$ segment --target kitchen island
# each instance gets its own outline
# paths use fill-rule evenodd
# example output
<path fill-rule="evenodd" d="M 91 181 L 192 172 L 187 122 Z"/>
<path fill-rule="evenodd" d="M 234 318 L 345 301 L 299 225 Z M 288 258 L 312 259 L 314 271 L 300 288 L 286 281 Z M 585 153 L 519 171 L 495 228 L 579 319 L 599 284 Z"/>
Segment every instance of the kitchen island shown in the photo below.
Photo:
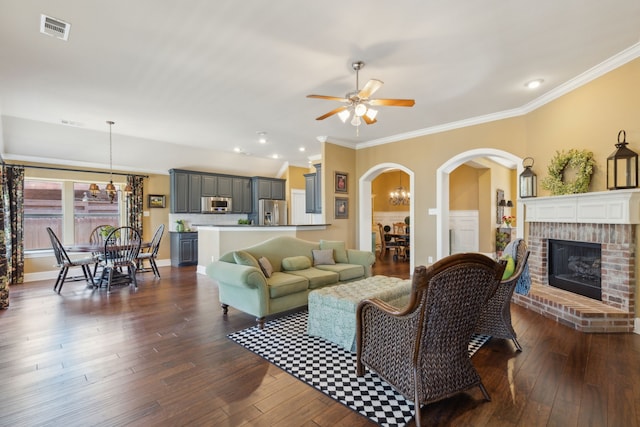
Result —
<path fill-rule="evenodd" d="M 213 261 L 217 261 L 225 253 L 250 246 L 278 236 L 290 236 L 307 240 L 318 241 L 322 238 L 323 233 L 317 233 L 325 231 L 331 224 L 265 226 L 257 225 L 202 225 L 194 224 L 198 231 L 198 272 L 204 274 L 207 265 Z"/>

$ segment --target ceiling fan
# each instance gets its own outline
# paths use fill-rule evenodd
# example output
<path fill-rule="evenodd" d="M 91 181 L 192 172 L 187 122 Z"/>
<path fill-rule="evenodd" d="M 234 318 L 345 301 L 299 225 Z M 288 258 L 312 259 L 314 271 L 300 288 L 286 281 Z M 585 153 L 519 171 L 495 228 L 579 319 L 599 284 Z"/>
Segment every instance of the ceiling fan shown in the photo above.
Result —
<path fill-rule="evenodd" d="M 376 118 L 378 111 L 370 107 L 373 106 L 389 106 L 412 107 L 416 102 L 412 99 L 371 99 L 370 97 L 383 85 L 382 81 L 375 79 L 370 79 L 360 91 L 359 86 L 359 72 L 366 64 L 361 61 L 352 62 L 352 67 L 356 72 L 356 90 L 348 93 L 344 98 L 338 97 L 312 94 L 306 96 L 309 98 L 314 98 L 338 101 L 346 104 L 316 118 L 316 120 L 322 120 L 333 115 L 337 114 L 344 124 L 353 112 L 351 124 L 358 127 L 363 119 L 367 125 L 376 123 Z"/>

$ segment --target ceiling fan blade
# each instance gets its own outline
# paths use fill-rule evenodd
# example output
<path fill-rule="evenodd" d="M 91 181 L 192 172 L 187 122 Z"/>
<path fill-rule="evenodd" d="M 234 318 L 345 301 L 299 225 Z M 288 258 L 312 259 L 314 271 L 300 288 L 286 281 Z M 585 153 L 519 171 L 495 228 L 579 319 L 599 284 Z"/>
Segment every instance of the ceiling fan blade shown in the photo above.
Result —
<path fill-rule="evenodd" d="M 370 79 L 363 88 L 358 94 L 359 99 L 367 99 L 380 88 L 383 84 L 383 82 L 379 80 L 375 79 Z"/>
<path fill-rule="evenodd" d="M 343 102 L 349 102 L 349 100 L 344 98 L 337 97 L 331 96 L 318 95 L 310 94 L 312 95 L 307 95 L 307 98 L 314 98 L 321 99 L 338 101 Z"/>
<path fill-rule="evenodd" d="M 347 109 L 349 107 L 347 106 L 341 106 L 343 107 L 339 107 L 323 115 L 316 118 L 316 120 L 324 120 L 324 119 Z"/>
<path fill-rule="evenodd" d="M 368 104 L 374 106 L 391 106 L 410 107 L 414 106 L 416 100 L 410 99 L 373 99 L 368 101 Z"/>
<path fill-rule="evenodd" d="M 370 125 L 375 123 L 378 121 L 374 118 L 375 119 L 370 119 L 366 114 L 362 116 L 362 119 L 367 123 L 365 124 Z"/>

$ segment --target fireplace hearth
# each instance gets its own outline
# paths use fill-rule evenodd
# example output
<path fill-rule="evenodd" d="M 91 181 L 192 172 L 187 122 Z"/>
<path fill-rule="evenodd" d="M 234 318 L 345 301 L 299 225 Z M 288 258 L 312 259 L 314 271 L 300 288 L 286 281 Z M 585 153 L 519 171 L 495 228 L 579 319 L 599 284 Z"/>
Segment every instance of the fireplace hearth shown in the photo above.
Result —
<path fill-rule="evenodd" d="M 515 294 L 513 299 L 516 303 L 573 328 L 586 332 L 630 332 L 634 330 L 634 322 L 638 316 L 636 309 L 637 234 L 640 223 L 640 189 L 623 190 L 531 198 L 518 201 L 525 205 L 526 239 L 530 250 L 529 267 L 532 282 L 530 292 L 526 295 Z M 572 283 L 577 276 L 589 286 L 600 285 L 600 298 L 588 297 L 551 285 L 549 262 L 566 266 L 568 271 L 559 275 L 568 274 Z M 600 247 L 600 254 L 575 254 L 549 255 L 550 242 L 554 241 L 585 242 Z"/>
<path fill-rule="evenodd" d="M 548 239 L 548 275 L 549 285 L 561 289 L 601 301 L 602 297 L 601 282 L 601 245 L 596 243 Z"/>

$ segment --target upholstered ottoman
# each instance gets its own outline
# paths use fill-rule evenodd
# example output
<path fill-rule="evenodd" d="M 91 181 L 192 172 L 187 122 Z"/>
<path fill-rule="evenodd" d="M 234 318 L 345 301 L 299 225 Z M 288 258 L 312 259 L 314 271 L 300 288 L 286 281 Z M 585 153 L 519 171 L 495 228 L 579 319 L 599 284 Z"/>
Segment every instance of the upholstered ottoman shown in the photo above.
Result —
<path fill-rule="evenodd" d="M 307 331 L 309 335 L 321 337 L 331 341 L 355 353 L 356 335 L 356 307 L 361 300 L 372 298 L 378 298 L 392 305 L 400 308 L 408 303 L 411 286 L 411 280 L 378 275 L 357 281 L 311 291 L 308 297 L 308 320 Z"/>

